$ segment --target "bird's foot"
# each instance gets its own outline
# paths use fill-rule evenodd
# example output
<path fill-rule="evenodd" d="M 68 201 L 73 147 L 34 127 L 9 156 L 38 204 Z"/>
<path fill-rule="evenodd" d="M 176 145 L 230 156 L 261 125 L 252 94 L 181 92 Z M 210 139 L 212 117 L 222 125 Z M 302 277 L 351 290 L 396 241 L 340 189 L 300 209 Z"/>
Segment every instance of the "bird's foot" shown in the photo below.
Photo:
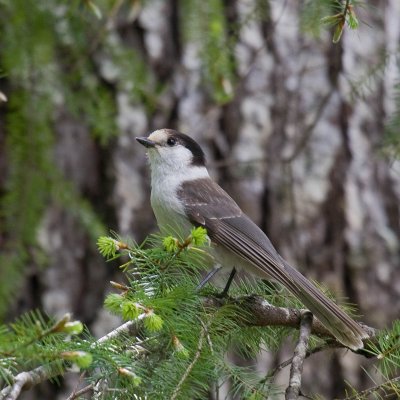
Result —
<path fill-rule="evenodd" d="M 212 278 L 222 267 L 219 265 L 215 267 L 205 276 L 205 277 L 199 284 L 196 288 L 196 291 L 198 291 L 202 289 Z"/>
<path fill-rule="evenodd" d="M 221 298 L 229 297 L 228 296 L 228 292 L 231 285 L 233 281 L 234 277 L 236 273 L 236 269 L 234 266 L 230 274 L 227 282 L 222 292 L 216 295 L 216 297 Z"/>

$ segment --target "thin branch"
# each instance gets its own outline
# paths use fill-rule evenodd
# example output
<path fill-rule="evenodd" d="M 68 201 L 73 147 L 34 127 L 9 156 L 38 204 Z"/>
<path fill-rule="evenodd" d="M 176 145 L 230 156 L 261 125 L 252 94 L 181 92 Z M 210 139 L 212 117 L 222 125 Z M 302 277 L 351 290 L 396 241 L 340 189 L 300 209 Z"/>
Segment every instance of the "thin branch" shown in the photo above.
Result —
<path fill-rule="evenodd" d="M 295 144 L 294 149 L 290 155 L 282 159 L 282 163 L 288 164 L 292 163 L 299 155 L 305 147 L 309 141 L 314 131 L 316 126 L 320 120 L 331 98 L 334 91 L 332 90 L 319 99 L 318 104 L 314 107 L 316 110 L 314 114 L 314 118 L 305 126 L 303 131 L 299 133 L 300 140 Z M 208 166 L 216 169 L 225 167 L 242 165 L 251 164 L 263 163 L 268 161 L 268 157 L 261 157 L 248 160 L 240 160 L 229 158 L 227 158 L 209 163 Z"/>
<path fill-rule="evenodd" d="M 0 400 L 13 400 L 17 399 L 20 394 L 22 390 L 26 390 L 41 383 L 42 382 L 58 375 L 59 375 L 59 369 L 40 366 L 28 372 L 24 371 L 15 376 L 13 385 L 5 388 L 0 392 Z"/>
<path fill-rule="evenodd" d="M 206 325 L 201 319 L 202 318 L 198 318 L 206 334 L 207 342 L 210 348 L 211 354 L 214 354 L 214 351 L 212 341 L 208 331 L 208 327 Z"/>
<path fill-rule="evenodd" d="M 331 90 L 320 99 L 319 98 L 318 105 L 314 108 L 316 108 L 315 114 L 313 119 L 304 129 L 299 135 L 300 139 L 291 154 L 283 159 L 283 163 L 292 163 L 298 156 L 305 147 L 309 141 L 313 133 L 316 126 L 320 120 L 325 109 L 333 93 L 333 90 Z"/>
<path fill-rule="evenodd" d="M 171 400 L 175 400 L 176 399 L 183 384 L 189 375 L 200 356 L 203 345 L 204 337 L 206 333 L 206 329 L 202 328 L 200 332 L 200 333 L 197 350 L 195 355 L 192 361 L 189 365 L 179 382 L 173 393 L 171 397 Z"/>
<path fill-rule="evenodd" d="M 346 0 L 345 6 L 343 12 L 343 18 L 345 19 L 347 15 L 348 9 L 349 11 L 350 0 Z"/>
<path fill-rule="evenodd" d="M 309 338 L 311 334 L 311 331 L 313 316 L 309 311 L 302 313 L 301 319 L 299 340 L 296 346 L 292 362 L 290 373 L 289 385 L 286 390 L 285 395 L 285 400 L 297 400 L 300 394 L 303 365 L 306 355 L 308 346 Z"/>
<path fill-rule="evenodd" d="M 288 366 L 292 363 L 293 357 L 287 359 L 271 370 L 268 373 L 265 378 L 263 378 L 260 382 L 260 383 L 264 383 L 268 381 L 269 379 L 273 377 L 283 369 Z M 319 346 L 307 351 L 305 358 L 307 358 L 316 353 L 327 350 L 331 348 L 332 349 L 338 348 L 340 347 L 338 343 L 337 342 L 333 342 L 333 343 L 322 345 L 324 346 Z"/>
<path fill-rule="evenodd" d="M 247 313 L 252 317 L 244 321 L 245 324 L 255 326 L 281 326 L 294 328 L 298 329 L 300 325 L 302 313 L 307 311 L 303 309 L 287 308 L 273 306 L 260 296 L 252 295 L 233 299 L 221 299 L 214 297 L 208 297 L 204 298 L 203 303 L 206 307 L 221 307 L 227 304 L 233 304 L 243 309 L 243 314 Z M 313 318 L 312 325 L 312 334 L 335 341 L 338 347 L 346 348 L 345 346 L 336 341 L 334 337 L 330 332 L 317 318 Z M 362 327 L 369 336 L 367 341 L 376 336 L 377 332 L 375 329 L 364 324 L 360 323 Z M 355 353 L 365 355 L 361 349 Z"/>
<path fill-rule="evenodd" d="M 82 381 L 85 376 L 87 371 L 85 370 L 80 376 L 72 392 L 68 397 L 66 400 L 72 400 L 79 396 L 80 395 L 76 395 L 78 391 L 79 386 L 80 386 Z M 80 390 L 79 391 L 80 393 Z"/>
<path fill-rule="evenodd" d="M 134 321 L 129 321 L 120 326 L 106 335 L 97 340 L 93 345 L 100 344 L 112 339 L 115 338 L 119 337 L 125 334 L 132 334 L 132 330 L 133 332 L 137 326 L 137 322 L 136 320 Z"/>
<path fill-rule="evenodd" d="M 13 384 L 0 391 L 0 400 L 16 400 L 20 394 L 22 390 L 26 390 L 60 374 L 60 368 L 52 368 L 49 366 L 41 366 L 29 371 L 24 371 L 15 376 Z M 137 320 L 133 321 L 129 321 L 109 333 L 96 341 L 92 346 L 103 343 L 107 341 L 125 334 L 132 334 L 137 326 Z"/>
<path fill-rule="evenodd" d="M 370 395 L 380 390 L 384 390 L 386 386 L 386 388 L 390 386 L 393 386 L 393 384 L 398 384 L 400 381 L 400 376 L 398 376 L 394 378 L 387 381 L 383 383 L 372 387 L 363 391 L 357 393 L 357 394 L 350 396 L 344 398 L 343 400 L 355 400 L 363 398 L 367 398 Z"/>
<path fill-rule="evenodd" d="M 215 169 L 228 167 L 233 166 L 244 165 L 249 164 L 264 163 L 268 161 L 268 157 L 259 157 L 261 158 L 256 158 L 248 160 L 239 160 L 231 158 L 226 158 L 207 163 L 208 167 L 208 168 Z"/>
<path fill-rule="evenodd" d="M 72 393 L 66 400 L 73 400 L 78 398 L 84 394 L 85 394 L 90 391 L 93 390 L 94 386 L 94 384 L 89 384 L 81 389 Z"/>

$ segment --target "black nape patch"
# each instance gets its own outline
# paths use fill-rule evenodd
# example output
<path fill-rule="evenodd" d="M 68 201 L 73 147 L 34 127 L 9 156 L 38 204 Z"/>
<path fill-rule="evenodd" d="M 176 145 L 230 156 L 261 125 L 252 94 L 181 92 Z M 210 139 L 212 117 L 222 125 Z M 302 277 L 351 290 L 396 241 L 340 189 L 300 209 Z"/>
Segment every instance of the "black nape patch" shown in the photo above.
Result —
<path fill-rule="evenodd" d="M 178 143 L 190 150 L 193 156 L 192 165 L 197 166 L 205 166 L 205 155 L 203 151 L 196 141 L 190 137 L 185 134 L 176 131 L 171 129 L 167 129 L 168 135 L 176 139 Z"/>

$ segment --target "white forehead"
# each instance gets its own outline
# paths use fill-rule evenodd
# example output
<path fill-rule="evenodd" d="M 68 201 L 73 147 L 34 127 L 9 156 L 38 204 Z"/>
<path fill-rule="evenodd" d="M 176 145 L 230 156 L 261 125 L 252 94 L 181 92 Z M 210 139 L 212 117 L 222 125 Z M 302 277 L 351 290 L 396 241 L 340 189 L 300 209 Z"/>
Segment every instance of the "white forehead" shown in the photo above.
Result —
<path fill-rule="evenodd" d="M 148 136 L 148 139 L 156 143 L 165 143 L 169 136 L 168 131 L 169 130 L 164 129 L 160 129 L 153 132 Z"/>

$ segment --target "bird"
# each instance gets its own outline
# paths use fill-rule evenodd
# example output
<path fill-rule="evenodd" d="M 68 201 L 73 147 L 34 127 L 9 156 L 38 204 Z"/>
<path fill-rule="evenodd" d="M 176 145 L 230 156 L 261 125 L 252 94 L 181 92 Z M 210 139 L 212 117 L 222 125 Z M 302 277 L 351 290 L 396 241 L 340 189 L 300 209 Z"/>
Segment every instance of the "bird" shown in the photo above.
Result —
<path fill-rule="evenodd" d="M 194 227 L 204 227 L 211 242 L 212 254 L 217 263 L 227 268 L 235 267 L 258 278 L 276 281 L 282 285 L 305 305 L 310 311 L 341 344 L 355 351 L 363 348 L 363 340 L 369 337 L 359 324 L 323 293 L 309 280 L 280 256 L 265 233 L 246 215 L 228 193 L 217 184 L 210 176 L 206 166 L 205 154 L 198 143 L 190 136 L 172 129 L 159 129 L 144 137 L 136 137 L 137 142 L 146 147 L 151 173 L 151 189 L 150 202 L 161 232 L 189 232 Z"/>

